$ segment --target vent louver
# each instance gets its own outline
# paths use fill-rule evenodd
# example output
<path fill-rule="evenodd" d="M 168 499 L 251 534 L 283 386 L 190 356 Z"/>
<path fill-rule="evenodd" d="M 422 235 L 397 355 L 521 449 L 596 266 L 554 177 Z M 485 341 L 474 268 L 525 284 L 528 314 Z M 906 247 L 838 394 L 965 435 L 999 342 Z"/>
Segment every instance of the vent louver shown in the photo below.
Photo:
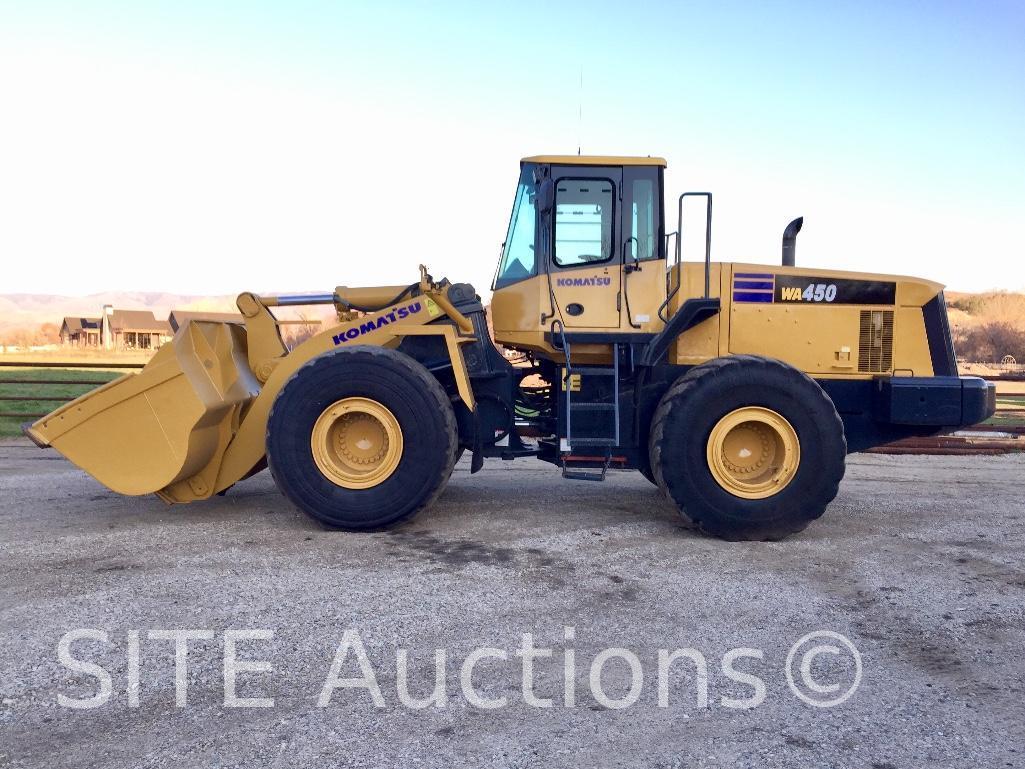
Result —
<path fill-rule="evenodd" d="M 890 371 L 892 367 L 893 327 L 893 311 L 879 310 L 863 310 L 860 314 L 860 326 L 858 368 L 859 372 L 880 373 Z"/>

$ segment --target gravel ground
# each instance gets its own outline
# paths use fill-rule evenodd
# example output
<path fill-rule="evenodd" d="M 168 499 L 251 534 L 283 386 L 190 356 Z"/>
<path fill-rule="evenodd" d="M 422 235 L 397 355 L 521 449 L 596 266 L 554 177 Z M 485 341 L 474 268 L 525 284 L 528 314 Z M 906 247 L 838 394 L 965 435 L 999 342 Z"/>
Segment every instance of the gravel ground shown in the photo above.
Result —
<path fill-rule="evenodd" d="M 839 496 L 822 520 L 782 543 L 732 544 L 688 532 L 660 494 L 637 473 L 612 473 L 605 484 L 563 481 L 553 469 L 539 462 L 491 463 L 472 478 L 464 459 L 435 508 L 395 532 L 361 535 L 327 532 L 289 507 L 265 472 L 209 502 L 169 508 L 155 498 L 124 498 L 111 493 L 54 454 L 20 442 L 0 443 L 0 766 L 459 766 L 828 767 L 1025 766 L 1024 455 L 996 457 L 852 457 Z M 845 702 L 817 708 L 798 698 L 783 674 L 792 644 L 818 629 L 843 634 L 861 654 L 861 683 Z M 271 708 L 226 708 L 223 670 L 225 630 L 272 629 L 273 639 L 240 642 L 238 656 L 269 661 L 272 671 L 238 673 L 238 696 L 274 698 Z M 362 644 L 384 700 L 379 709 L 365 688 L 336 688 L 325 708 L 317 704 L 346 630 Z M 791 665 L 797 691 L 818 701 L 846 693 L 857 673 L 852 654 L 818 654 L 808 661 L 811 681 L 836 692 L 811 690 L 799 662 L 812 643 L 803 645 Z M 108 640 L 78 640 L 71 653 L 108 671 L 114 688 L 108 700 L 92 710 L 62 707 L 57 697 L 88 698 L 100 691 L 97 677 L 63 667 L 56 652 L 62 635 L 79 627 L 104 630 Z M 147 635 L 158 629 L 203 629 L 214 637 L 188 644 L 185 707 L 175 706 L 175 643 Z M 695 648 L 707 661 L 708 703 L 701 703 L 695 663 L 683 658 L 668 669 L 668 704 L 659 704 L 659 649 Z M 482 698 L 507 697 L 505 708 L 475 708 L 461 690 L 459 670 L 472 650 L 489 646 L 508 651 L 507 659 L 485 658 L 474 668 L 473 683 Z M 427 697 L 435 682 L 434 648 L 446 650 L 446 706 L 414 710 L 399 702 L 400 679 L 416 697 Z M 534 696 L 553 698 L 550 709 L 526 704 L 521 685 L 523 633 L 554 653 L 534 662 Z M 609 646 L 635 653 L 641 676 L 615 656 L 602 667 L 597 691 L 588 680 L 593 659 Z M 138 707 L 129 707 L 129 634 L 141 633 Z M 338 677 L 361 676 L 355 646 L 341 662 Z M 400 675 L 396 654 L 408 649 L 409 675 Z M 635 704 L 614 708 L 628 698 L 632 683 L 641 685 Z M 575 656 L 575 674 L 565 675 L 567 649 Z M 730 649 L 754 651 L 724 660 Z"/>

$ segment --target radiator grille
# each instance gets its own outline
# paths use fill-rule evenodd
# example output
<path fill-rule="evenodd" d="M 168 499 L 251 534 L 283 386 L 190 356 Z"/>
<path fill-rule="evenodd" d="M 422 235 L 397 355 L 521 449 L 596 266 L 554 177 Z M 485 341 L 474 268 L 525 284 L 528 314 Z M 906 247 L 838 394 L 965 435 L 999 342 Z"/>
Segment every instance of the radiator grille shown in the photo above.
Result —
<path fill-rule="evenodd" d="M 893 311 L 883 310 L 863 310 L 860 314 L 860 325 L 858 371 L 863 372 L 881 373 L 889 371 L 892 367 L 893 329 Z"/>

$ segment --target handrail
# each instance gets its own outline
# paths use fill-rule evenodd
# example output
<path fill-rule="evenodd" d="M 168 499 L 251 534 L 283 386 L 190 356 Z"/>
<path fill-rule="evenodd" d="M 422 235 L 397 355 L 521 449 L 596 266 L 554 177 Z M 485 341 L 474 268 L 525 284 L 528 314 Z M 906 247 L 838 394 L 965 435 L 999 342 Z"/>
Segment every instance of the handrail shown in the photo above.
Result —
<path fill-rule="evenodd" d="M 667 264 L 666 279 L 666 298 L 660 305 L 657 311 L 657 315 L 664 323 L 668 323 L 668 318 L 664 313 L 670 302 L 679 290 L 681 281 L 679 271 L 675 271 L 677 279 L 675 286 L 671 286 L 671 277 L 674 272 Z M 676 245 L 674 245 L 674 261 L 677 266 L 679 263 L 678 249 L 679 237 L 679 232 L 676 231 L 665 234 L 665 248 L 664 253 L 669 255 L 669 238 L 676 237 Z"/>
<path fill-rule="evenodd" d="M 678 213 L 677 266 L 681 263 L 682 249 L 683 215 L 683 202 L 685 197 L 703 197 L 707 198 L 705 238 L 705 265 L 704 298 L 710 298 L 710 257 L 712 213 L 712 192 L 686 192 L 680 195 L 678 203 Z"/>
<path fill-rule="evenodd" d="M 683 206 L 684 198 L 689 197 L 705 197 L 707 201 L 706 208 L 705 253 L 704 298 L 710 298 L 710 260 L 711 238 L 712 208 L 712 192 L 685 192 L 678 198 L 678 226 L 677 231 L 665 234 L 667 255 L 669 238 L 675 236 L 675 244 L 674 265 L 678 273 L 682 263 Z M 659 318 L 665 323 L 670 322 L 665 312 L 670 302 L 678 292 L 682 283 L 682 278 L 678 275 L 676 285 L 670 289 L 670 281 L 667 275 L 667 295 L 665 300 L 659 307 L 657 313 Z"/>
<path fill-rule="evenodd" d="M 562 350 L 566 361 L 564 381 L 568 381 L 569 374 L 572 364 L 569 343 L 567 339 L 564 325 L 560 319 L 552 319 L 551 328 L 552 346 L 557 350 Z M 556 333 L 558 333 L 559 341 L 558 346 L 556 343 Z"/>

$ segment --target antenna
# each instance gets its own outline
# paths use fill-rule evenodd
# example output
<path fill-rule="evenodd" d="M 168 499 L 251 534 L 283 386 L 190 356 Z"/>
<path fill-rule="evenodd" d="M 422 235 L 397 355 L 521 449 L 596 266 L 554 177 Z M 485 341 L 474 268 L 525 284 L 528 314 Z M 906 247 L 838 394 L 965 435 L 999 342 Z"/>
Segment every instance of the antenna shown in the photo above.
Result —
<path fill-rule="evenodd" d="M 582 138 L 582 110 L 583 88 L 583 69 L 581 64 L 580 70 L 579 85 L 578 112 L 578 156 L 581 156 Z"/>

